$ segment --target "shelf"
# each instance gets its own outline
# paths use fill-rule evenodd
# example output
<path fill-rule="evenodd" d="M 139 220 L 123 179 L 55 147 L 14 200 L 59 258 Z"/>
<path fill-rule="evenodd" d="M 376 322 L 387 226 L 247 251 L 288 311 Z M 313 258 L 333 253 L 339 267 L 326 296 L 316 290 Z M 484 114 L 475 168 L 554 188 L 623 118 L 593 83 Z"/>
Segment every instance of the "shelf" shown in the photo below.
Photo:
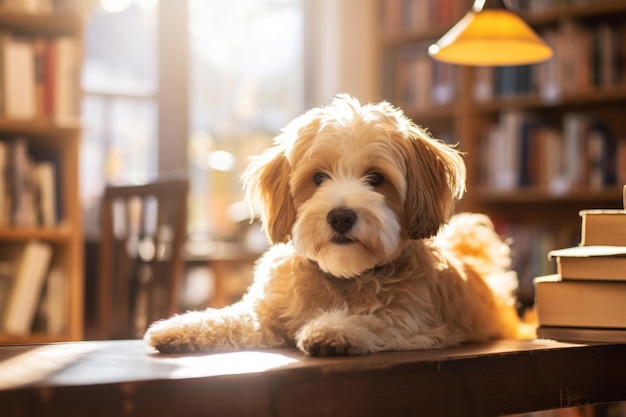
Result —
<path fill-rule="evenodd" d="M 81 129 L 79 122 L 68 124 L 57 124 L 49 120 L 37 119 L 23 119 L 25 120 L 9 119 L 0 117 L 0 133 L 17 133 L 27 135 L 51 137 L 74 137 Z"/>
<path fill-rule="evenodd" d="M 419 126 L 419 121 L 420 119 L 424 120 L 427 119 L 431 121 L 433 120 L 437 121 L 438 120 L 452 119 L 455 115 L 455 106 L 453 102 L 448 104 L 440 105 L 434 105 L 426 109 L 414 108 L 408 107 L 404 107 L 404 111 L 406 115 L 413 119 Z"/>
<path fill-rule="evenodd" d="M 26 336 L 21 336 L 8 334 L 4 333 L 0 333 L 0 345 L 14 345 L 35 344 L 39 344 L 60 342 L 64 342 L 68 341 L 68 337 L 64 335 L 51 335 L 43 333 L 33 333 Z"/>
<path fill-rule="evenodd" d="M 454 22 L 450 22 L 449 24 L 440 24 L 433 26 L 405 31 L 401 31 L 400 33 L 391 35 L 384 35 L 383 46 L 399 46 L 421 41 L 426 41 L 430 40 L 434 41 L 447 32 L 454 24 Z"/>
<path fill-rule="evenodd" d="M 623 1 L 605 1 L 592 4 L 585 4 L 573 5 L 569 4 L 564 7 L 557 6 L 549 10 L 543 12 L 531 13 L 522 13 L 522 15 L 527 22 L 534 26 L 543 26 L 555 24 L 563 20 L 580 19 L 586 19 L 600 17 L 613 14 L 626 12 L 626 3 Z"/>
<path fill-rule="evenodd" d="M 551 193 L 547 191 L 528 188 L 524 188 L 508 191 L 496 191 L 484 188 L 478 188 L 474 192 L 470 191 L 472 201 L 479 204 L 556 204 L 583 203 L 587 204 L 596 203 L 608 203 L 615 202 L 615 205 L 622 205 L 622 194 L 623 190 L 621 186 L 595 190 L 583 189 L 573 190 L 566 193 L 560 194 Z"/>
<path fill-rule="evenodd" d="M 0 242 L 14 241 L 17 242 L 33 239 L 49 241 L 49 242 L 66 243 L 71 241 L 74 233 L 70 227 L 64 226 L 60 226 L 52 228 L 34 227 L 0 227 Z"/>
<path fill-rule="evenodd" d="M 80 16 L 72 15 L 26 14 L 0 10 L 0 26 L 3 30 L 7 30 L 22 35 L 38 35 L 55 36 L 68 35 L 75 36 L 81 33 L 82 29 L 82 21 Z"/>
<path fill-rule="evenodd" d="M 601 88 L 596 88 L 585 91 L 564 94 L 556 100 L 549 100 L 542 97 L 539 93 L 501 96 L 488 101 L 475 101 L 473 108 L 476 113 L 498 113 L 504 110 L 518 110 L 539 109 L 585 105 L 597 103 L 609 103 L 619 101 L 626 101 L 626 85 Z"/>

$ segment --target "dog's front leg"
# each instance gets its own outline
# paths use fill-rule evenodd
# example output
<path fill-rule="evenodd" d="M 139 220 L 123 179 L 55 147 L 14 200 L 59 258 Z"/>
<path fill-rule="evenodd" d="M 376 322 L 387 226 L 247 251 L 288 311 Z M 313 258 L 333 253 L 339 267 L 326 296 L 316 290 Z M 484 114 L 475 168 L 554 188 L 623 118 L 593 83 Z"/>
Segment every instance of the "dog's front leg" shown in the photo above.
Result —
<path fill-rule="evenodd" d="M 321 312 L 318 316 L 304 324 L 296 335 L 296 342 L 299 349 L 310 355 L 317 356 L 352 355 L 365 354 L 390 349 L 389 329 L 381 319 L 373 315 L 365 314 L 355 315 L 348 312 L 347 308 Z"/>
<path fill-rule="evenodd" d="M 145 334 L 144 339 L 148 344 L 163 353 L 188 353 L 229 351 L 241 349 L 275 347 L 285 343 L 270 331 L 259 326 L 254 312 L 242 307 L 240 303 L 235 305 L 221 309 L 209 309 L 202 311 L 187 312 L 152 324 Z"/>
<path fill-rule="evenodd" d="M 321 312 L 317 317 L 305 324 L 296 335 L 296 343 L 298 348 L 308 354 L 314 356 L 357 355 L 384 351 L 399 350 L 416 350 L 432 348 L 437 348 L 456 343 L 451 339 L 446 344 L 444 334 L 445 325 L 436 330 L 423 328 L 422 332 L 391 323 L 371 314 L 350 314 L 347 308 Z"/>

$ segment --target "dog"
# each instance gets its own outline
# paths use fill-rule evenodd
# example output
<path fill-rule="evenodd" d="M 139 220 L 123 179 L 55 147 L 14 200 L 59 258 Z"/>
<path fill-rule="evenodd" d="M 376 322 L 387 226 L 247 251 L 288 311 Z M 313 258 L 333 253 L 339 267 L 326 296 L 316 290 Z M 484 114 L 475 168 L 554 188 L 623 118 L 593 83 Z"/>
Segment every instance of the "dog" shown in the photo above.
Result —
<path fill-rule="evenodd" d="M 464 213 L 451 216 L 465 189 L 466 170 L 462 153 L 413 123 L 401 110 L 388 103 L 363 104 L 349 95 L 338 95 L 329 105 L 308 111 L 284 128 L 266 152 L 254 158 L 242 176 L 247 200 L 257 209 L 271 246 L 255 265 L 253 282 L 241 301 L 224 308 L 187 312 L 150 325 L 144 341 L 162 353 L 196 353 L 293 346 L 312 356 L 359 355 L 382 351 L 415 350 L 446 347 L 470 341 L 525 337 L 528 333 L 513 307 L 517 278 L 510 268 L 510 247 L 498 237 L 489 218 L 480 214 Z"/>

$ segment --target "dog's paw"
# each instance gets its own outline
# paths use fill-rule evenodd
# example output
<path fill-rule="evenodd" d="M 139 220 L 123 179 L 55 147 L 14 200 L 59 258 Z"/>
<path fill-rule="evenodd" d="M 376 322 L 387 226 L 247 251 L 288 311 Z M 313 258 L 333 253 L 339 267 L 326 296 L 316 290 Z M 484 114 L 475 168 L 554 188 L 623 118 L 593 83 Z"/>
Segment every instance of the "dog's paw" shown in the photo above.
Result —
<path fill-rule="evenodd" d="M 319 316 L 305 324 L 296 335 L 296 343 L 298 348 L 309 355 L 316 356 L 361 355 L 377 351 L 382 345 L 378 337 L 372 330 L 377 319 L 370 316 L 350 315 L 345 308 L 321 313 Z"/>
<path fill-rule="evenodd" d="M 172 354 L 179 353 L 194 353 L 207 351 L 211 350 L 211 346 L 209 333 L 211 331 L 205 320 L 196 313 L 186 313 L 180 315 L 174 316 L 168 319 L 159 321 L 154 323 L 149 327 L 144 336 L 144 341 L 150 346 L 158 350 L 159 352 Z"/>
<path fill-rule="evenodd" d="M 358 354 L 353 347 L 349 339 L 343 334 L 336 331 L 328 330 L 317 330 L 302 336 L 297 345 L 300 350 L 312 356 L 337 356 Z"/>

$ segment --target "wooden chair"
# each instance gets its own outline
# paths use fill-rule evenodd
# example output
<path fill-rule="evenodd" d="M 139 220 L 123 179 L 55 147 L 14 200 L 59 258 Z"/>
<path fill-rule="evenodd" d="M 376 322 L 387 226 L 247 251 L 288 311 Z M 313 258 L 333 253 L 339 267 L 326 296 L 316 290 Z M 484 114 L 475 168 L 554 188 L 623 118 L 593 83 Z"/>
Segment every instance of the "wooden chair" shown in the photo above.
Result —
<path fill-rule="evenodd" d="M 101 235 L 99 261 L 97 324 L 99 337 L 105 339 L 116 339 L 141 337 L 149 324 L 156 320 L 167 317 L 179 311 L 179 297 L 184 269 L 184 247 L 186 239 L 186 221 L 188 180 L 171 180 L 154 182 L 140 185 L 110 186 L 105 189 L 101 214 Z"/>

